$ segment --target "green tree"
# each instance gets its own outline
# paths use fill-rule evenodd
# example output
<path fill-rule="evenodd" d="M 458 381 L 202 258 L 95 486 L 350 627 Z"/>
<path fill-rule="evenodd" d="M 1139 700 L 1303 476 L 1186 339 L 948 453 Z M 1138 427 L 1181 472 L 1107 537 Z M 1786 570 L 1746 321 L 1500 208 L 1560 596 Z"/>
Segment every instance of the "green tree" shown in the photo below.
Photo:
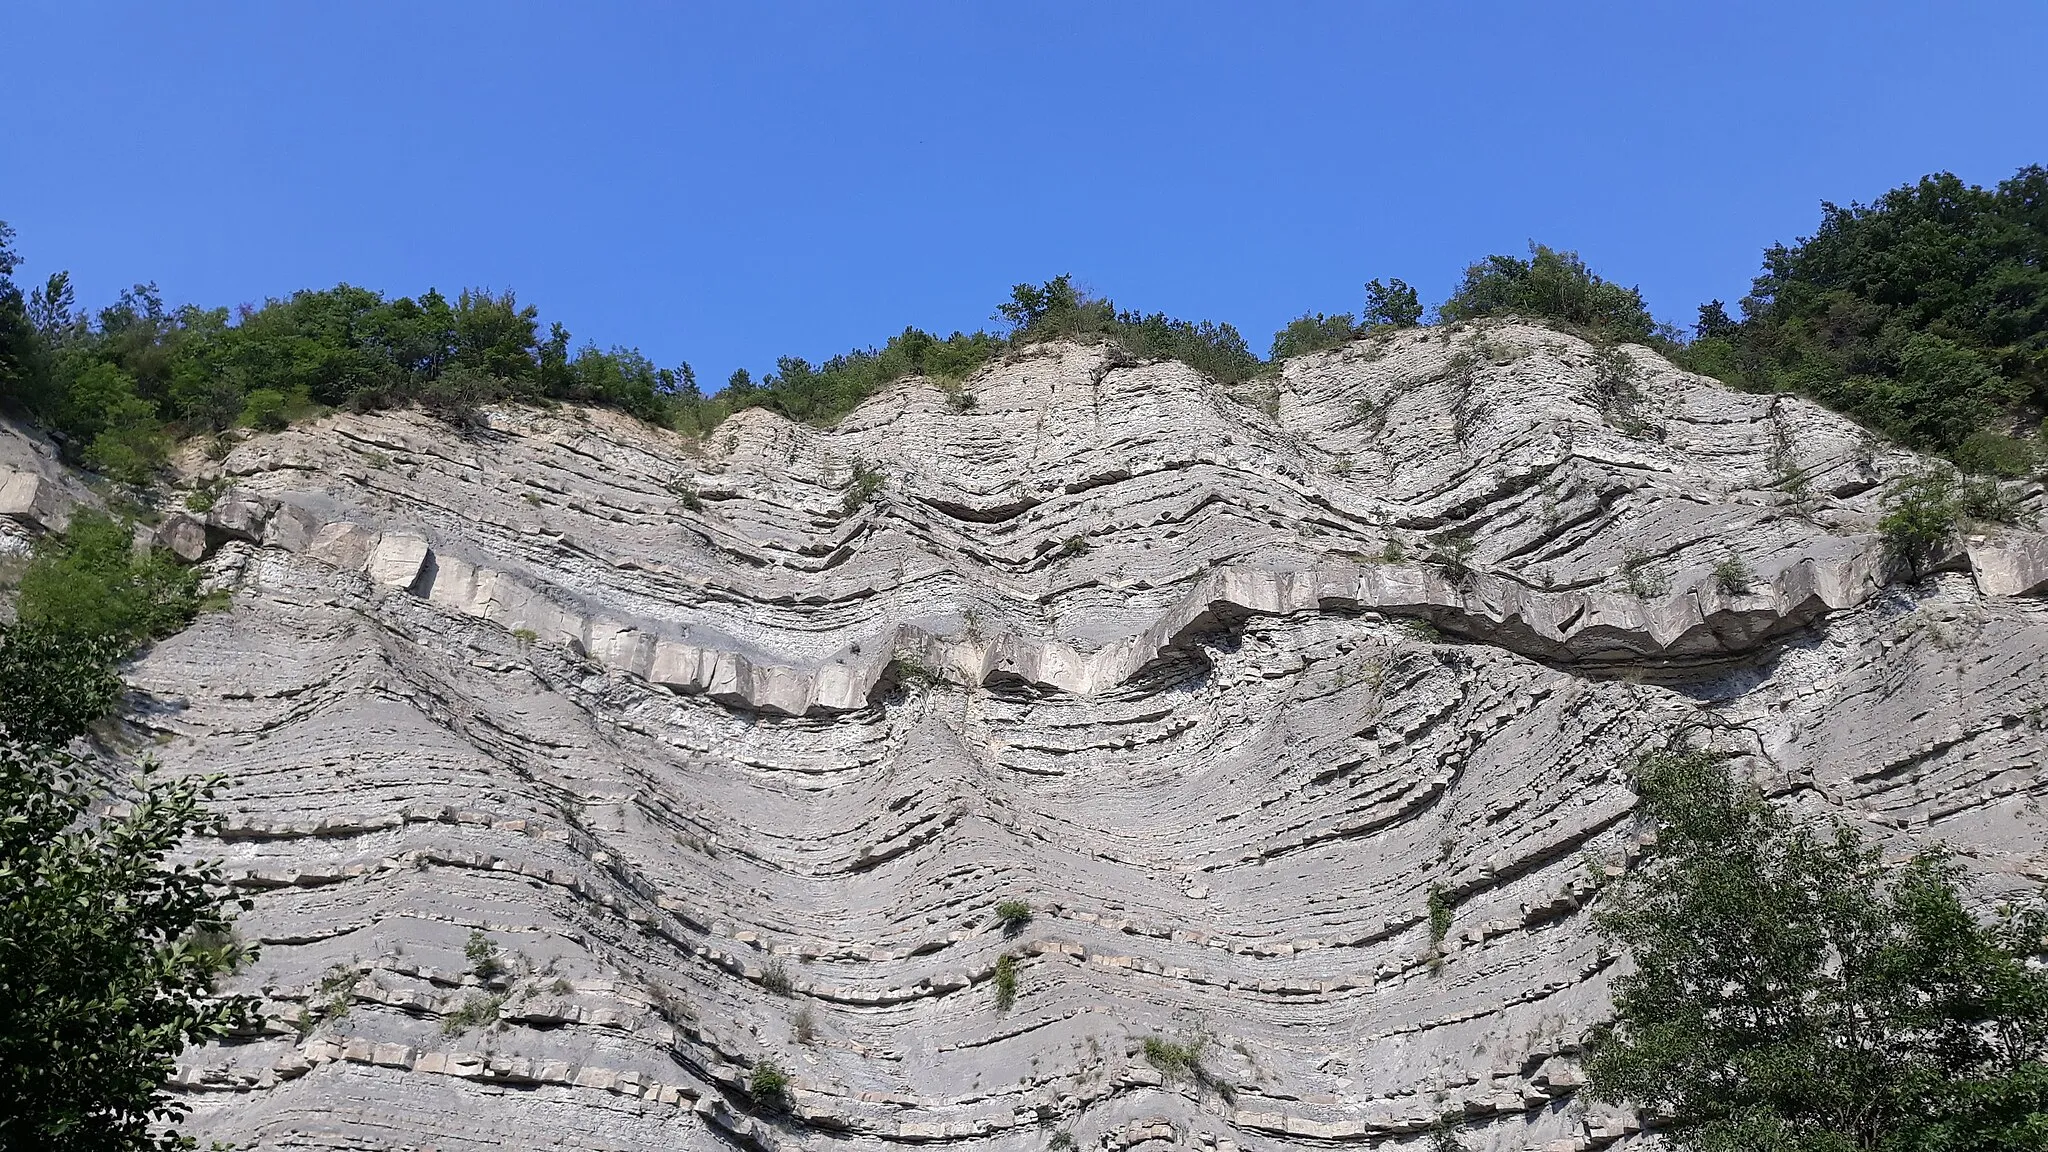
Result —
<path fill-rule="evenodd" d="M 1291 357 L 1345 345 L 1358 335 L 1358 327 L 1352 316 L 1346 313 L 1331 315 L 1312 313 L 1298 317 L 1274 335 L 1268 359 L 1277 362 Z"/>
<path fill-rule="evenodd" d="M 213 995 L 215 981 L 254 955 L 231 936 L 230 912 L 249 903 L 233 897 L 217 862 L 168 864 L 169 856 L 187 836 L 213 826 L 205 805 L 215 793 L 213 781 L 161 779 L 147 764 L 133 783 L 125 816 L 93 817 L 97 775 L 57 748 L 11 741 L 0 747 L 0 951 L 0 1069 L 0 1146 L 82 1152 L 190 1147 L 160 1125 L 175 1121 L 187 1108 L 163 1089 L 182 1048 L 253 1024 L 253 999 Z"/>
<path fill-rule="evenodd" d="M 1800 391 L 1919 448 L 1951 453 L 1979 432 L 2008 436 L 1999 425 L 2028 408 L 2048 407 L 2048 210 L 2048 169 L 2033 165 L 1988 191 L 1943 172 L 1891 190 L 1869 205 L 1822 205 L 1822 222 L 1812 235 L 1765 250 L 1763 270 L 1742 303 L 1743 321 L 1713 335 L 1727 342 L 1727 353 L 1702 366 L 1740 385 Z M 1967 463 L 2015 460 L 2014 452 L 1983 446 Z"/>
<path fill-rule="evenodd" d="M 126 646 L 113 638 L 76 635 L 45 626 L 21 625 L 0 628 L 0 740 L 61 748 L 112 711 L 123 685 L 112 667 Z"/>
<path fill-rule="evenodd" d="M 1635 772 L 1643 811 L 1660 836 L 1654 857 L 1602 894 L 1598 929 L 1627 952 L 1634 966 L 1614 981 L 1614 1021 L 1594 1034 L 1588 1069 L 1594 1095 L 1649 1111 L 1680 1148 L 1798 1152 L 2007 1152 L 2044 1147 L 2048 1134 L 2048 976 L 2034 961 L 2048 935 L 2048 912 L 2004 907 L 1989 925 L 1972 916 L 1958 892 L 1959 869 L 1940 852 L 1924 853 L 1887 876 L 1878 851 L 1845 824 L 1824 828 L 1801 821 L 1733 778 L 1726 760 L 1696 752 L 1647 756 Z"/>
<path fill-rule="evenodd" d="M 35 382 L 33 378 L 37 349 L 36 335 L 22 291 L 11 278 L 20 261 L 13 247 L 15 232 L 5 221 L 0 221 L 0 407 L 27 408 L 34 398 Z"/>
<path fill-rule="evenodd" d="M 1414 327 L 1421 323 L 1425 311 L 1416 290 L 1399 278 L 1392 278 L 1384 284 L 1378 279 L 1370 280 L 1365 287 L 1366 299 L 1363 322 L 1366 326 L 1403 328 Z"/>
<path fill-rule="evenodd" d="M 1531 242 L 1529 260 L 1496 254 L 1468 267 L 1460 286 L 1438 311 L 1448 321 L 1507 315 L 1562 321 L 1604 340 L 1641 341 L 1651 338 L 1657 327 L 1637 289 L 1613 284 L 1596 275 L 1575 252 L 1559 251 Z"/>
<path fill-rule="evenodd" d="M 126 650 L 151 639 L 169 635 L 191 621 L 197 613 L 196 575 L 160 552 L 135 555 L 131 527 L 102 513 L 81 509 L 64 534 L 46 536 L 37 543 L 35 557 L 21 578 L 17 612 L 22 624 L 75 640 L 110 640 Z"/>

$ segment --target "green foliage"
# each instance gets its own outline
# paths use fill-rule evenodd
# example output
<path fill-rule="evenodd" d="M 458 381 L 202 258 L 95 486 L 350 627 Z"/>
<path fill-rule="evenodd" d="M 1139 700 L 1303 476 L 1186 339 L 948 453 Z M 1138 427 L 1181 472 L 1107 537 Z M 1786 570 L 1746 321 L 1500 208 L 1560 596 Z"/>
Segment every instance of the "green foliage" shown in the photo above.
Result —
<path fill-rule="evenodd" d="M 1529 260 L 1496 254 L 1468 267 L 1460 286 L 1439 310 L 1444 319 L 1452 321 L 1511 315 L 1562 322 L 1601 340 L 1640 342 L 1651 338 L 1657 328 L 1638 290 L 1609 283 L 1591 271 L 1575 252 L 1560 252 L 1532 242 Z"/>
<path fill-rule="evenodd" d="M 1736 595 L 1746 593 L 1754 582 L 1754 573 L 1748 564 L 1739 556 L 1732 553 L 1715 563 L 1712 573 L 1716 586 L 1723 594 Z"/>
<path fill-rule="evenodd" d="M 1085 535 L 1075 534 L 1062 541 L 1059 548 L 1059 555 L 1063 557 L 1074 557 L 1084 554 L 1090 550 L 1091 544 Z"/>
<path fill-rule="evenodd" d="M 35 557 L 21 578 L 17 614 L 22 623 L 73 639 L 110 638 L 125 649 L 173 633 L 191 621 L 199 610 L 195 574 L 159 552 L 137 557 L 132 548 L 132 528 L 101 513 L 81 509 L 65 533 L 48 535 L 38 542 Z"/>
<path fill-rule="evenodd" d="M 994 971 L 993 982 L 995 1006 L 999 1012 L 1007 1012 L 1014 1005 L 1018 992 L 1018 975 L 1016 958 L 1012 955 L 1004 954 L 998 958 Z"/>
<path fill-rule="evenodd" d="M 454 1035 L 472 1028 L 483 1027 L 498 1021 L 505 997 L 501 995 L 478 994 L 471 994 L 457 1010 L 445 1016 L 442 1021 L 442 1030 L 445 1035 Z"/>
<path fill-rule="evenodd" d="M 1670 591 L 1670 575 L 1657 571 L 1653 557 L 1630 549 L 1625 554 L 1621 567 L 1623 580 L 1631 595 L 1640 600 L 1648 600 L 1663 596 Z"/>
<path fill-rule="evenodd" d="M 1062 1128 L 1054 1132 L 1050 1138 L 1047 1147 L 1050 1152 L 1070 1152 L 1078 1147 L 1076 1139 L 1071 1130 Z"/>
<path fill-rule="evenodd" d="M 2042 1146 L 2048 1119 L 2048 973 L 2033 962 L 2048 935 L 2048 910 L 2004 908 L 1989 925 L 1973 917 L 1958 892 L 1959 869 L 1940 852 L 1923 854 L 1887 874 L 1879 850 L 1846 825 L 1819 827 L 1802 822 L 1734 779 L 1725 761 L 1704 752 L 1646 756 L 1635 772 L 1643 812 L 1660 834 L 1655 856 L 1604 893 L 1595 923 L 1634 963 L 1614 980 L 1615 1020 L 1594 1034 L 1588 1071 L 1595 1096 L 1660 1114 L 1667 1138 L 1678 1148 L 1986 1152 Z"/>
<path fill-rule="evenodd" d="M 1420 324 L 1425 313 L 1416 290 L 1398 278 L 1391 278 L 1384 284 L 1376 278 L 1365 285 L 1366 301 L 1362 321 L 1368 327 L 1410 328 Z"/>
<path fill-rule="evenodd" d="M 87 731 L 92 724 L 113 711 L 123 684 L 112 668 L 126 647 L 112 637 L 78 636 L 43 625 L 25 624 L 0 628 L 0 739 L 60 748 Z"/>
<path fill-rule="evenodd" d="M 1455 906 L 1449 895 L 1440 884 L 1432 883 L 1427 891 L 1426 906 L 1432 951 L 1440 954 L 1452 923 Z"/>
<path fill-rule="evenodd" d="M 840 508 L 841 517 L 849 517 L 878 496 L 886 484 L 887 474 L 870 466 L 864 461 L 856 460 Z"/>
<path fill-rule="evenodd" d="M 761 982 L 763 988 L 778 996 L 789 997 L 794 996 L 794 984 L 785 965 L 779 960 L 772 959 L 764 966 Z"/>
<path fill-rule="evenodd" d="M 1972 520 L 2017 523 L 2022 515 L 2016 502 L 2003 494 L 1993 480 L 1961 480 L 1947 467 L 1938 467 L 1897 481 L 1890 490 L 1878 528 L 1888 556 L 1917 578 L 1954 538 L 1963 525 Z"/>
<path fill-rule="evenodd" d="M 233 940 L 228 919 L 238 905 L 217 861 L 169 866 L 166 859 L 190 835 L 215 825 L 205 806 L 216 794 L 214 780 L 165 780 L 146 762 L 125 796 L 128 814 L 101 818 L 88 815 L 95 802 L 106 799 L 98 772 L 51 747 L 8 742 L 0 748 L 0 940 L 0 1069 L 0 1146 L 57 1149 L 170 1149 L 179 1143 L 168 1129 L 188 1108 L 162 1087 L 183 1048 L 254 1024 L 253 998 L 214 995 L 215 980 L 253 955 Z"/>
<path fill-rule="evenodd" d="M 775 1061 L 765 1058 L 756 1062 L 751 1071 L 748 1087 L 748 1093 L 755 1107 L 764 1113 L 777 1114 L 787 1111 L 790 1104 L 790 1077 Z"/>
<path fill-rule="evenodd" d="M 1030 905 L 1023 900 L 1011 898 L 1000 901 L 995 905 L 994 914 L 998 923 L 1005 931 L 1013 934 L 1023 929 L 1031 920 L 1034 914 Z"/>
<path fill-rule="evenodd" d="M 998 307 L 998 315 L 1013 326 L 1011 342 L 1019 345 L 1061 338 L 1107 342 L 1122 355 L 1135 359 L 1171 359 L 1181 361 L 1223 384 L 1241 383 L 1252 378 L 1263 366 L 1234 327 L 1227 323 L 1193 322 L 1170 318 L 1161 313 L 1120 312 L 1110 300 L 1087 297 L 1072 285 L 1070 276 L 1062 275 L 1039 286 L 1016 284 L 1011 301 Z"/>
<path fill-rule="evenodd" d="M 1207 1051 L 1208 1039 L 1205 1035 L 1194 1035 L 1177 1042 L 1154 1034 L 1143 1039 L 1141 1051 L 1147 1062 L 1169 1079 L 1200 1080 L 1203 1076 L 1202 1060 Z"/>
<path fill-rule="evenodd" d="M 362 977 L 361 972 L 351 964 L 336 963 L 328 969 L 316 986 L 317 1003 L 313 1005 L 323 1020 L 337 1020 L 347 1015 L 353 1004 L 354 992 Z"/>
<path fill-rule="evenodd" d="M 943 339 L 913 327 L 891 338 L 882 349 L 857 350 L 836 356 L 816 367 L 801 357 L 779 358 L 776 372 L 764 376 L 758 386 L 738 375 L 727 391 L 727 400 L 734 409 L 755 406 L 769 407 L 795 420 L 829 425 L 892 382 L 911 376 L 925 376 L 954 381 L 968 376 L 1001 353 L 1006 342 L 985 332 L 955 333 Z"/>
<path fill-rule="evenodd" d="M 2031 165 L 1990 191 L 1943 172 L 1891 190 L 1869 206 L 1823 204 L 1821 225 L 1812 236 L 1769 248 L 1737 325 L 1702 311 L 1701 351 L 1692 366 L 1746 387 L 1800 391 L 1920 449 L 1952 453 L 1967 466 L 1992 471 L 2018 463 L 2013 455 L 1981 443 L 1966 462 L 1961 446 L 2021 406 L 2048 407 L 2048 215 L 2048 169 Z"/>
<path fill-rule="evenodd" d="M 1304 313 L 1274 335 L 1268 359 L 1276 362 L 1292 357 L 1343 346 L 1358 336 L 1358 325 L 1349 313 L 1326 315 L 1319 313 Z"/>
<path fill-rule="evenodd" d="M 2008 478 L 2024 478 L 2041 466 L 2042 454 L 2038 441 L 2018 438 L 1988 429 L 1981 429 L 1966 436 L 1951 455 L 1964 472 Z"/>
<path fill-rule="evenodd" d="M 1446 578 L 1461 584 L 1473 575 L 1472 559 L 1476 545 L 1471 531 L 1450 530 L 1441 533 L 1430 541 L 1432 547 L 1431 560 L 1440 567 Z"/>
<path fill-rule="evenodd" d="M 503 974 L 507 969 L 496 946 L 482 930 L 471 930 L 465 946 L 465 957 L 469 961 L 472 973 L 480 980 L 488 982 Z"/>

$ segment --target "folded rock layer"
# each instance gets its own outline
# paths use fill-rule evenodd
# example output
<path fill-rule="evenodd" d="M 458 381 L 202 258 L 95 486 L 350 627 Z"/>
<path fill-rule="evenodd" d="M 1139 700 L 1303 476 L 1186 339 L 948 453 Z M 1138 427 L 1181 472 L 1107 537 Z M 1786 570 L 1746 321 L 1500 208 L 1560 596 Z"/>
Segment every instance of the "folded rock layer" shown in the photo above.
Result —
<path fill-rule="evenodd" d="M 1617 403 L 1591 346 L 1537 326 L 1502 324 L 1407 331 L 1288 362 L 1281 374 L 1228 391 L 1177 362 L 1135 364 L 1066 343 L 1022 350 L 966 382 L 967 407 L 922 380 L 899 383 L 827 431 L 746 410 L 698 444 L 605 411 L 505 409 L 462 431 L 410 412 L 339 416 L 246 440 L 192 472 L 221 490 L 207 511 L 168 516 L 153 532 L 234 599 L 126 669 L 139 693 L 129 718 L 168 766 L 230 776 L 219 854 L 257 900 L 239 930 L 264 952 L 233 984 L 265 997 L 266 1031 L 186 1053 L 177 1079 L 198 1136 L 282 1149 L 1048 1148 L 1061 1132 L 1088 1148 L 1428 1147 L 1445 1130 L 1470 1149 L 1589 1148 L 1634 1140 L 1633 1117 L 1582 1098 L 1576 1054 L 1615 969 L 1585 913 L 1601 885 L 1655 842 L 1634 817 L 1626 767 L 1640 751 L 1685 739 L 1729 750 L 1786 803 L 1857 822 L 1899 854 L 1938 838 L 1957 847 L 1983 900 L 2046 880 L 2048 544 L 2017 528 L 1981 531 L 1908 584 L 1875 536 L 1885 483 L 1924 464 L 1801 399 L 1736 393 L 1629 347 L 1636 388 Z M 61 478 L 20 463 L 0 493 L 15 524 L 57 514 Z M 764 1061 L 788 1073 L 788 1111 L 760 1106 L 746 1091 Z M 1198 1048 L 1199 1077 L 1154 1068 L 1147 1039 Z M 1453 908 L 1449 933 L 1431 939 L 1431 890 Z M 998 923 L 1002 900 L 1028 902 L 1028 922 Z"/>

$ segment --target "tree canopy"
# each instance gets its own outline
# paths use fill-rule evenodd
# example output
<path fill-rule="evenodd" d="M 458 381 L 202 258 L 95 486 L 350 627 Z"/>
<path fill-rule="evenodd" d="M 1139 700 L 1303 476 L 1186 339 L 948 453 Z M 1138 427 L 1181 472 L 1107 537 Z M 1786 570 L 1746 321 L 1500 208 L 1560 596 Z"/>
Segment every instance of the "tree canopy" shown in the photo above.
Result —
<path fill-rule="evenodd" d="M 1690 359 L 1694 366 L 1748 387 L 1797 391 L 1843 411 L 1915 448 L 1947 453 L 1972 470 L 2016 474 L 2031 466 L 2030 454 L 2016 449 L 2007 430 L 2018 411 L 2030 405 L 2035 419 L 2048 404 L 2048 170 L 2036 164 L 1987 190 L 1943 172 L 1894 189 L 1869 204 L 1823 204 L 1820 224 L 1812 236 L 1770 247 L 1736 323 L 1718 300 L 1703 306 Z"/>
<path fill-rule="evenodd" d="M 1468 267 L 1459 286 L 1438 310 L 1443 319 L 1451 321 L 1510 315 L 1565 322 L 1601 340 L 1647 341 L 1658 329 L 1638 289 L 1611 284 L 1592 271 L 1577 253 L 1557 250 L 1531 242 L 1529 259 L 1495 254 Z"/>
<path fill-rule="evenodd" d="M 1726 762 L 1708 753 L 1650 755 L 1635 774 L 1643 810 L 1660 837 L 1652 860 L 1603 892 L 1598 929 L 1626 951 L 1633 967 L 1614 980 L 1614 1021 L 1594 1037 L 1588 1069 L 1595 1095 L 1650 1111 L 1678 1147 L 1724 1152 L 2010 1152 L 2048 1147 L 2048 974 L 2034 960 L 2048 945 L 2048 914 L 2039 906 L 2001 908 L 1988 924 L 1974 916 L 1958 891 L 1960 872 L 1942 852 L 1929 852 L 1887 871 L 1877 850 L 1846 825 L 1806 824 L 1734 779 Z"/>
<path fill-rule="evenodd" d="M 215 824 L 207 806 L 218 782 L 199 778 L 165 779 L 147 763 L 126 787 L 112 788 L 104 761 L 74 755 L 72 744 L 114 709 L 122 687 L 113 662 L 143 640 L 174 630 L 190 619 L 191 584 L 130 553 L 128 529 L 109 518 L 86 514 L 38 551 L 23 579 L 19 623 L 0 629 L 0 992 L 0 1069 L 0 1147 L 100 1152 L 189 1147 L 168 1127 L 185 1106 L 163 1088 L 184 1047 L 253 1024 L 251 998 L 215 995 L 215 980 L 254 955 L 233 936 L 229 917 L 247 902 L 234 897 L 217 862 L 171 863 L 171 856 L 188 837 Z"/>

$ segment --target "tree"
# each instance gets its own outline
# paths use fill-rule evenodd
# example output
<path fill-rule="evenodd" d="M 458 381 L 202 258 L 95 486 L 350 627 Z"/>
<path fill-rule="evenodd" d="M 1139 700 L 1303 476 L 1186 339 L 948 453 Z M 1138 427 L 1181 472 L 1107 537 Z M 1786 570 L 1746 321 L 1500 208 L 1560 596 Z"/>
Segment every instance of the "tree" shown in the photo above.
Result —
<path fill-rule="evenodd" d="M 1358 327 L 1350 313 L 1327 315 L 1319 313 L 1309 313 L 1297 318 L 1275 334 L 1269 352 L 1269 360 L 1276 362 L 1295 356 L 1342 346 L 1358 336 Z"/>
<path fill-rule="evenodd" d="M 1703 366 L 1743 386 L 1800 391 L 1916 447 L 1947 453 L 1966 463 L 1959 446 L 1981 432 L 2005 438 L 2007 417 L 2048 406 L 2048 210 L 2048 170 L 2036 164 L 1989 190 L 1942 172 L 1891 190 L 1869 205 L 1822 203 L 1820 224 L 1812 235 L 1766 249 L 1761 272 L 1742 304 L 1744 320 L 1719 333 L 1735 352 Z M 1988 459 L 2012 458 L 1992 445 Z"/>
<path fill-rule="evenodd" d="M 1639 341 L 1650 338 L 1657 327 L 1637 289 L 1620 287 L 1594 274 L 1576 252 L 1559 251 L 1531 242 L 1529 260 L 1497 254 L 1469 266 L 1459 287 L 1439 310 L 1446 320 L 1460 320 L 1507 315 L 1562 321 L 1606 340 Z"/>
<path fill-rule="evenodd" d="M 19 625 L 0 628 L 0 740 L 61 748 L 113 710 L 121 689 L 121 681 L 111 668 L 125 646 L 113 637 L 79 636 L 48 626 Z"/>
<path fill-rule="evenodd" d="M 229 909 L 250 904 L 232 897 L 217 862 L 167 865 L 168 855 L 189 835 L 213 825 L 204 805 L 215 794 L 213 780 L 163 780 L 145 762 L 126 815 L 93 818 L 94 776 L 78 761 L 51 746 L 8 741 L 0 750 L 0 975 L 0 1068 L 0 1146 L 82 1152 L 189 1147 L 174 1134 L 156 1127 L 181 1117 L 186 1107 L 163 1090 L 182 1048 L 253 1024 L 253 998 L 213 996 L 215 980 L 254 955 L 232 938 Z"/>
<path fill-rule="evenodd" d="M 1958 891 L 1960 870 L 1940 851 L 1922 854 L 1886 876 L 1878 851 L 1845 825 L 1822 828 L 1800 821 L 1733 777 L 1726 760 L 1693 752 L 1647 756 L 1635 772 L 1643 810 L 1660 835 L 1654 858 L 1604 892 L 1596 924 L 1634 963 L 1614 984 L 1614 1021 L 1594 1034 L 1588 1070 L 1594 1095 L 1655 1113 L 1678 1148 L 1799 1152 L 2015 1152 L 2048 1142 L 2048 974 L 2033 962 L 2048 936 L 2048 911 L 2006 908 L 1988 925 L 1971 916 Z"/>
<path fill-rule="evenodd" d="M 1699 307 L 1697 320 L 1694 330 L 1696 340 L 1725 339 L 1733 335 L 1740 326 L 1728 314 L 1723 300 L 1715 299 Z"/>
<path fill-rule="evenodd" d="M 130 527 L 102 513 L 81 509 L 65 532 L 38 540 L 35 559 L 22 575 L 17 610 L 21 622 L 75 640 L 96 642 L 107 637 L 125 651 L 148 640 L 172 634 L 190 622 L 197 613 L 196 576 L 159 552 L 136 556 Z"/>
<path fill-rule="evenodd" d="M 1378 279 L 1370 280 L 1365 287 L 1366 299 L 1363 321 L 1366 326 L 1383 326 L 1399 328 L 1415 327 L 1421 323 L 1424 312 L 1417 291 L 1398 278 L 1391 278 L 1385 285 Z"/>
<path fill-rule="evenodd" d="M 22 292 L 12 279 L 12 273 L 19 265 L 19 258 L 13 247 L 15 232 L 5 221 L 0 221 L 0 406 L 26 407 L 32 400 L 36 354 L 35 328 L 30 319 Z"/>

